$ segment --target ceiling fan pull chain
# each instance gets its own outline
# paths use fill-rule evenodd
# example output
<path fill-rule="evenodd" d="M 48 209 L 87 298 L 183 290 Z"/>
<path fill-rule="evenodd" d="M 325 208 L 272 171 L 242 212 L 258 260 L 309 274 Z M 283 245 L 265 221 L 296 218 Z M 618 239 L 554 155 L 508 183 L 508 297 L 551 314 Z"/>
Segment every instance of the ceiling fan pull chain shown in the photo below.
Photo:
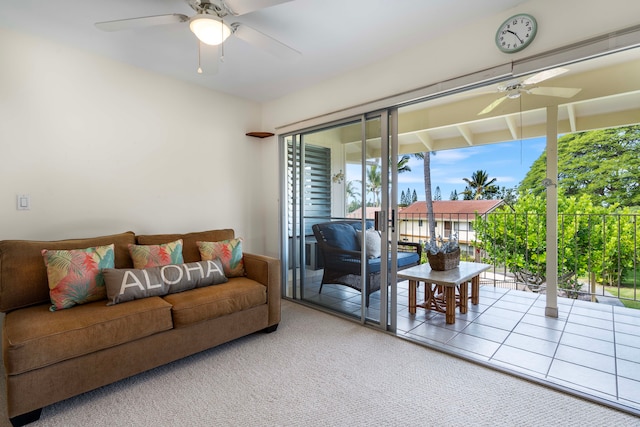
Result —
<path fill-rule="evenodd" d="M 203 72 L 201 66 L 201 43 L 202 43 L 199 39 L 198 42 L 198 65 L 197 72 L 198 74 L 202 74 Z"/>
<path fill-rule="evenodd" d="M 221 43 L 220 48 L 220 58 L 219 60 L 221 63 L 224 62 L 224 41 Z M 221 17 L 221 21 L 223 25 L 221 25 L 221 34 L 222 40 L 224 40 L 224 21 L 223 21 Z"/>

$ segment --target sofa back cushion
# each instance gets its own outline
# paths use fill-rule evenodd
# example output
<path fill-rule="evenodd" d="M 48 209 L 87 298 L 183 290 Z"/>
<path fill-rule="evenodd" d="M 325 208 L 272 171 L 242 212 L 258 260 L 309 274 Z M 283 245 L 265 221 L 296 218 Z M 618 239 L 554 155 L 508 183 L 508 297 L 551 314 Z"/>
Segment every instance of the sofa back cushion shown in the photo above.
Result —
<path fill-rule="evenodd" d="M 343 223 L 327 223 L 323 224 L 317 224 L 324 238 L 329 245 L 343 250 L 358 251 L 360 250 L 360 245 L 357 237 L 356 230 L 352 225 Z"/>
<path fill-rule="evenodd" d="M 5 312 L 24 307 L 39 304 L 50 303 L 50 298 L 46 267 L 41 253 L 42 249 L 53 250 L 62 249 L 69 250 L 114 244 L 115 250 L 115 268 L 132 268 L 133 264 L 128 251 L 128 244 L 135 243 L 135 236 L 133 232 L 128 232 L 112 235 L 90 238 L 48 241 L 12 240 L 0 241 L 0 311 Z"/>
<path fill-rule="evenodd" d="M 172 242 L 181 239 L 183 240 L 182 254 L 184 263 L 197 262 L 201 260 L 200 253 L 196 241 L 209 241 L 213 242 L 234 239 L 234 229 L 221 229 L 219 230 L 214 230 L 198 232 L 194 232 L 185 234 L 169 234 L 137 235 L 137 244 L 142 245 L 157 245 Z"/>

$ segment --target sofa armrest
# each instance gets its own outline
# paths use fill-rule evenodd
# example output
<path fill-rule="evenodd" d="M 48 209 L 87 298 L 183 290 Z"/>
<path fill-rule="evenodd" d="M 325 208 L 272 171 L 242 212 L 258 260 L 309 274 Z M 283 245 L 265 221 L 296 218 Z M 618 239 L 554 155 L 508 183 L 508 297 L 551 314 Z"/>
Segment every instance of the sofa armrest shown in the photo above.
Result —
<path fill-rule="evenodd" d="M 243 253 L 243 258 L 247 277 L 260 283 L 267 287 L 267 300 L 269 307 L 269 326 L 277 325 L 280 321 L 281 309 L 281 281 L 280 260 L 276 258 L 266 256 L 247 253 Z"/>

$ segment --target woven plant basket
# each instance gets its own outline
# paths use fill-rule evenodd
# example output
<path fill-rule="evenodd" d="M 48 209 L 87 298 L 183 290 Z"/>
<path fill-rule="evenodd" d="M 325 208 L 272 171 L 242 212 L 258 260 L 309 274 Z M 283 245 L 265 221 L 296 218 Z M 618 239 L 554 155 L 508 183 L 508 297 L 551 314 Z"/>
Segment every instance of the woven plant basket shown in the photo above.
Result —
<path fill-rule="evenodd" d="M 439 253 L 434 255 L 429 252 L 427 254 L 428 260 L 432 270 L 440 271 L 444 271 L 456 268 L 459 264 L 460 258 L 460 250 L 458 247 L 454 252 L 448 253 Z"/>

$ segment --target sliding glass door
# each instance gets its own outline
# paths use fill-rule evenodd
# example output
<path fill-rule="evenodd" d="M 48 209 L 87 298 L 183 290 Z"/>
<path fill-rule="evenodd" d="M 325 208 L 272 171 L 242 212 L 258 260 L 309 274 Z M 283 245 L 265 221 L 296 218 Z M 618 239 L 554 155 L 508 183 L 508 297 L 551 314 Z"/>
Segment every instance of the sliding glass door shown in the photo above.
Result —
<path fill-rule="evenodd" d="M 284 215 L 282 249 L 287 261 L 282 271 L 286 278 L 286 296 L 358 319 L 363 323 L 378 325 L 384 329 L 393 328 L 395 315 L 395 276 L 393 246 L 388 243 L 395 241 L 393 224 L 396 196 L 391 184 L 397 171 L 396 162 L 389 160 L 397 157 L 397 150 L 392 149 L 390 134 L 390 113 L 385 110 L 302 132 L 284 136 L 282 140 L 282 157 L 286 165 L 283 211 Z"/>

